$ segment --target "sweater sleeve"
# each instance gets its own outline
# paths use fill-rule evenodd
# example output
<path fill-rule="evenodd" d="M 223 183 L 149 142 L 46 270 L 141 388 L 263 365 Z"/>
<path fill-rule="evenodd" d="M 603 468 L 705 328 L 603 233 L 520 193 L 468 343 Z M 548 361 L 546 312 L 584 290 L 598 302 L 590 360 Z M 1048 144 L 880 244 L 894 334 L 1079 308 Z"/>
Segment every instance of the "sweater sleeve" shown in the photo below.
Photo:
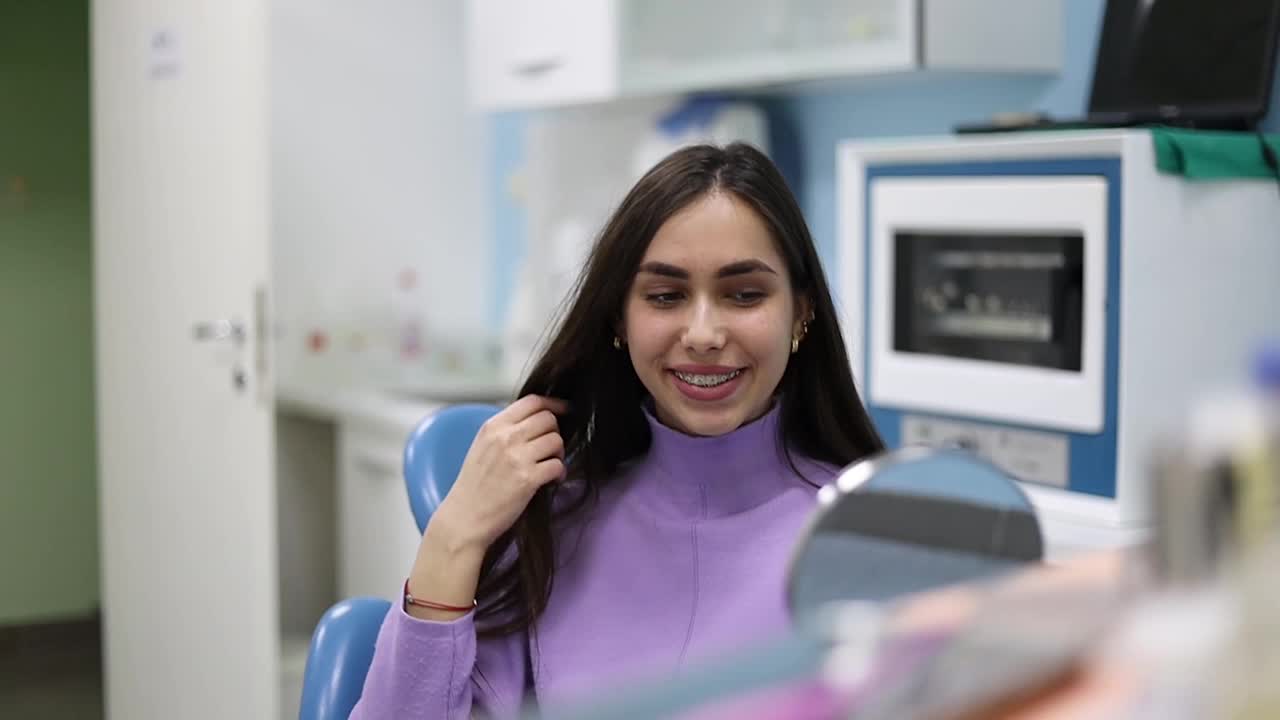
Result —
<path fill-rule="evenodd" d="M 473 612 L 451 622 L 433 622 L 412 617 L 396 604 L 388 613 L 381 627 L 361 697 L 350 715 L 351 720 L 408 720 L 420 718 L 435 720 L 467 720 L 475 709 L 480 716 L 498 718 L 517 718 L 528 686 L 528 644 L 524 634 L 477 641 Z"/>

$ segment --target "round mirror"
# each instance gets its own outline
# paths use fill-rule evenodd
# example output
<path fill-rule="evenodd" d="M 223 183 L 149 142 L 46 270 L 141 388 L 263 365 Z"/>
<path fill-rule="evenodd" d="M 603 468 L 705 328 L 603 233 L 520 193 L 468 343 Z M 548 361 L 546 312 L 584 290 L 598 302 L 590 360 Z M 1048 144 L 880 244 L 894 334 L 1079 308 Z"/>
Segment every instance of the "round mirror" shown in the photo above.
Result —
<path fill-rule="evenodd" d="M 854 600 L 879 602 L 947 585 L 993 576 L 1044 558 L 1039 520 L 1025 493 L 1011 477 L 993 465 L 963 451 L 905 447 L 851 465 L 818 493 L 819 508 L 800 538 L 788 574 L 788 601 L 794 617 L 806 617 L 829 602 Z"/>

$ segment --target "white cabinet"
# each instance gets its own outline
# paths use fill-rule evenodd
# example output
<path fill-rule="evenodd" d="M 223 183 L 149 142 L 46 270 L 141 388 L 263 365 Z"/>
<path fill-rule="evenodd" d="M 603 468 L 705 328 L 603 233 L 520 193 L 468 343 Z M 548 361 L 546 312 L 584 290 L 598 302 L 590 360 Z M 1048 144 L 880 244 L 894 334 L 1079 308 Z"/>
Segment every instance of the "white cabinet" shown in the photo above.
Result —
<path fill-rule="evenodd" d="M 617 95 L 616 3 L 604 0 L 472 0 L 467 5 L 469 85 L 473 102 L 481 107 L 528 106 L 607 100 Z"/>
<path fill-rule="evenodd" d="M 1062 0 L 697 0 L 471 0 L 467 17 L 471 100 L 481 107 L 491 109 L 585 103 L 647 94 L 751 87 L 925 69 L 1048 73 L 1060 70 L 1062 50 Z"/>
<path fill-rule="evenodd" d="M 393 600 L 399 596 L 401 585 L 411 568 L 420 539 L 410 508 L 402 472 L 405 441 L 411 428 L 377 423 L 353 421 L 343 417 L 338 427 L 338 547 L 337 568 L 339 597 L 376 596 Z"/>
<path fill-rule="evenodd" d="M 685 3 L 678 0 L 624 0 L 622 85 L 630 92 L 659 92 L 732 86 L 759 85 L 907 69 L 913 66 L 917 57 L 916 0 L 709 0 Z"/>

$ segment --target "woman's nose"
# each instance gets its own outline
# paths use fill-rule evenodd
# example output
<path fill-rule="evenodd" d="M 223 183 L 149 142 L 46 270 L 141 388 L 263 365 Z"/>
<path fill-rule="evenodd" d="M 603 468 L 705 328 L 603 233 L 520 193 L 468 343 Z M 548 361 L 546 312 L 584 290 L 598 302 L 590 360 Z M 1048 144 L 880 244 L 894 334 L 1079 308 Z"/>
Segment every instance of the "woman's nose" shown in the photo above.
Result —
<path fill-rule="evenodd" d="M 683 336 L 682 341 L 686 348 L 694 352 L 703 353 L 719 349 L 724 346 L 726 333 L 718 311 L 714 304 L 704 300 L 700 300 L 691 304 L 689 316 Z"/>

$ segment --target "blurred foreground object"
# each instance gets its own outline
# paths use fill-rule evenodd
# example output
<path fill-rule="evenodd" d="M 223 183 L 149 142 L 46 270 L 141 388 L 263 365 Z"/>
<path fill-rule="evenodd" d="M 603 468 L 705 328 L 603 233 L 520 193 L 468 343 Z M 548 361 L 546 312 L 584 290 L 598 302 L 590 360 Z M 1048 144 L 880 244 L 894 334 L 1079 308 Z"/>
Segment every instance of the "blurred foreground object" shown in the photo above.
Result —
<path fill-rule="evenodd" d="M 1280 537 L 1277 520 L 1277 486 L 1280 480 L 1280 353 L 1274 345 L 1257 354 L 1253 389 L 1207 395 L 1190 413 L 1183 433 L 1156 455 L 1153 464 L 1152 504 L 1156 527 L 1148 558 L 1156 586 L 1129 624 L 1129 643 L 1121 642 L 1150 679 L 1141 717 L 1250 719 L 1280 717 L 1280 688 L 1274 680 L 1280 675 L 1280 606 L 1274 601 L 1280 588 Z"/>

